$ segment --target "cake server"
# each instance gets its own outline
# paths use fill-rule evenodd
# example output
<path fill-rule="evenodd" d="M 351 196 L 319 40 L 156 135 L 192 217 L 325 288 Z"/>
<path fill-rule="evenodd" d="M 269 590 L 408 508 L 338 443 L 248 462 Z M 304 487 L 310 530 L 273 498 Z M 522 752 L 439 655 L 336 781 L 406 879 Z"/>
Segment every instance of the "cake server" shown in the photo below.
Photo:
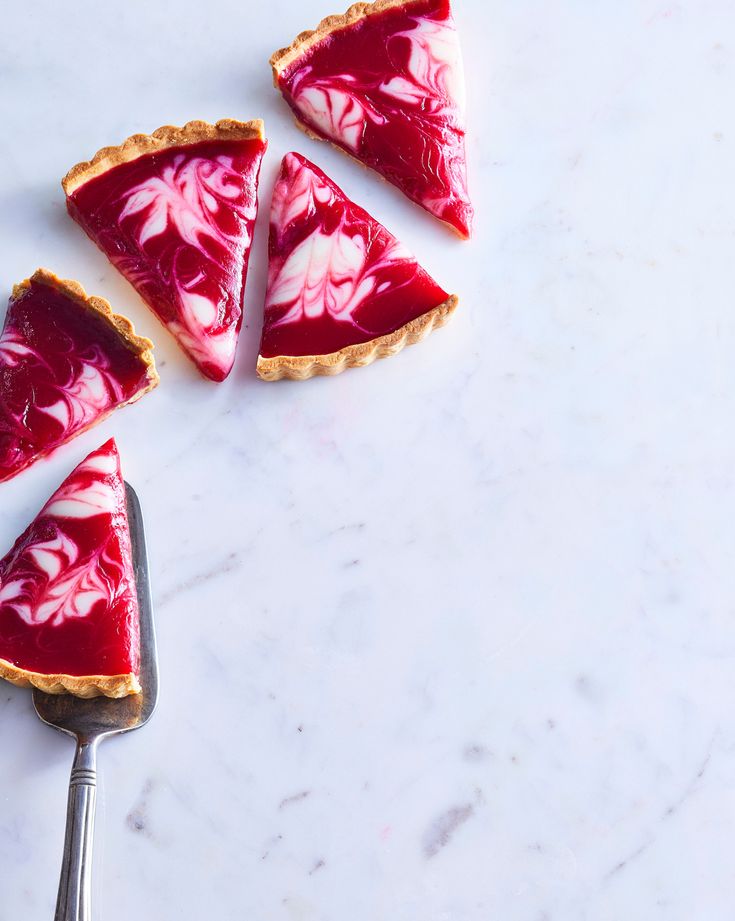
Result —
<path fill-rule="evenodd" d="M 143 692 L 118 699 L 101 697 L 85 699 L 67 695 L 48 695 L 36 689 L 33 693 L 33 701 L 37 714 L 43 722 L 75 738 L 77 745 L 69 785 L 66 831 L 55 921 L 91 921 L 91 878 L 96 795 L 96 758 L 98 742 L 106 737 L 140 728 L 149 720 L 155 708 L 158 694 L 158 665 L 144 529 L 140 504 L 132 487 L 126 483 L 126 498 L 131 538 L 133 560 L 140 614 L 141 656 L 140 680 Z"/>

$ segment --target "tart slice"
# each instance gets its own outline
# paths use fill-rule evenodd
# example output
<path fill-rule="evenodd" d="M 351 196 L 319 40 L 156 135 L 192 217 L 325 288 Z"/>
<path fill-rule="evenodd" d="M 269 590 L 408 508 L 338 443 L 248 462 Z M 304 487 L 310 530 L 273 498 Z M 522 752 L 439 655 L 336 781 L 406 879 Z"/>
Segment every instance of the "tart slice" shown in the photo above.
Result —
<path fill-rule="evenodd" d="M 280 50 L 271 57 L 275 83 L 307 133 L 330 141 L 382 175 L 429 212 L 449 224 L 462 237 L 470 237 L 473 211 L 467 191 L 465 145 L 464 81 L 461 51 L 449 0 L 377 0 L 373 3 L 355 3 L 344 15 L 327 17 L 312 31 L 302 32 L 289 47 Z"/>
<path fill-rule="evenodd" d="M 263 380 L 305 379 L 317 374 L 336 374 L 348 367 L 367 365 L 377 358 L 391 356 L 445 323 L 457 305 L 457 296 L 449 296 L 421 267 L 401 243 L 365 211 L 354 203 L 317 167 L 299 154 L 291 153 L 285 156 L 273 194 L 269 246 L 269 270 L 263 330 L 257 369 Z"/>
<path fill-rule="evenodd" d="M 124 317 L 114 314 L 107 300 L 88 296 L 78 282 L 63 280 L 45 269 L 39 269 L 33 276 L 14 287 L 0 338 L 0 482 L 10 479 L 35 461 L 103 419 L 118 407 L 134 402 L 158 384 L 150 340 L 135 335 L 132 324 Z"/>
<path fill-rule="evenodd" d="M 218 382 L 226 379 L 233 365 L 242 318 L 242 301 L 253 229 L 257 212 L 257 188 L 261 161 L 266 147 L 262 120 L 244 123 L 225 119 L 212 125 L 196 120 L 180 128 L 166 125 L 150 135 L 134 135 L 119 146 L 101 149 L 91 160 L 74 166 L 62 181 L 70 214 L 139 293 L 205 377 Z"/>
<path fill-rule="evenodd" d="M 118 452 L 113 439 L 88 456 L 66 479 L 0 563 L 0 676 L 19 686 L 32 685 L 52 694 L 67 692 L 82 697 L 120 697 L 139 692 L 139 614 L 124 489 Z"/>

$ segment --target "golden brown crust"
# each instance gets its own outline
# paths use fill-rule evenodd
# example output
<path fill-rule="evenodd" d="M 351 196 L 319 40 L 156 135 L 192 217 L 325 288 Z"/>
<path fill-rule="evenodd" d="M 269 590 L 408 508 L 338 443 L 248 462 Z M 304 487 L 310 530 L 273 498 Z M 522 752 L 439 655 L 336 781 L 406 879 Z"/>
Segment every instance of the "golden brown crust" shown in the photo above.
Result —
<path fill-rule="evenodd" d="M 101 317 L 109 324 L 114 327 L 130 351 L 134 352 L 147 367 L 148 386 L 134 395 L 136 400 L 145 393 L 154 388 L 159 382 L 159 377 L 155 367 L 153 352 L 153 343 L 148 338 L 137 335 L 131 321 L 123 315 L 115 314 L 109 302 L 104 297 L 88 296 L 83 286 L 74 280 L 62 279 L 49 270 L 40 267 L 33 275 L 13 287 L 12 300 L 17 300 L 29 289 L 32 283 L 44 284 L 59 291 L 85 309 Z"/>
<path fill-rule="evenodd" d="M 398 354 L 406 346 L 419 342 L 433 330 L 444 326 L 458 305 L 458 296 L 452 295 L 446 301 L 400 328 L 394 332 L 363 343 L 348 346 L 338 351 L 326 355 L 258 357 L 257 373 L 263 380 L 272 381 L 283 379 L 302 380 L 321 375 L 336 375 L 351 367 L 363 367 L 378 359 Z"/>
<path fill-rule="evenodd" d="M 361 19 L 377 14 L 394 7 L 403 7 L 411 5 L 421 0 L 376 0 L 372 3 L 358 2 L 354 4 L 344 13 L 327 16 L 312 30 L 307 30 L 299 34 L 289 46 L 280 49 L 271 56 L 270 61 L 273 72 L 274 85 L 278 86 L 278 77 L 291 63 L 332 33 L 341 29 L 348 27 Z"/>
<path fill-rule="evenodd" d="M 0 677 L 19 687 L 35 687 L 46 693 L 55 695 L 66 693 L 85 698 L 104 696 L 112 698 L 119 698 L 134 694 L 140 693 L 141 687 L 137 676 L 133 674 L 105 676 L 73 676 L 62 674 L 44 674 L 25 670 L 16 666 L 4 659 L 0 659 Z"/>
<path fill-rule="evenodd" d="M 119 165 L 136 159 L 142 155 L 162 150 L 169 147 L 177 147 L 208 140 L 236 140 L 265 139 L 264 124 L 260 118 L 245 122 L 240 122 L 233 119 L 224 119 L 212 124 L 197 120 L 189 122 L 182 127 L 167 125 L 160 127 L 150 135 L 138 134 L 129 137 L 121 145 L 102 148 L 88 161 L 83 161 L 71 168 L 62 180 L 62 185 L 67 197 L 88 181 Z"/>

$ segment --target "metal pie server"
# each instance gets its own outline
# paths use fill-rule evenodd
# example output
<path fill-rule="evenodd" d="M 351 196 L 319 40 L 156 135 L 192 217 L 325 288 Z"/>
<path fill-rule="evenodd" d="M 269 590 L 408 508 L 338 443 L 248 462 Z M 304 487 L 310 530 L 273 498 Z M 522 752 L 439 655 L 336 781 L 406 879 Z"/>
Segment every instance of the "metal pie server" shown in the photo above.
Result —
<path fill-rule="evenodd" d="M 155 708 L 158 694 L 158 664 L 143 521 L 139 501 L 132 487 L 126 483 L 126 498 L 131 537 L 133 561 L 140 613 L 141 655 L 140 681 L 142 686 L 142 693 L 119 699 L 101 697 L 86 699 L 65 695 L 49 695 L 34 689 L 33 700 L 37 714 L 43 722 L 76 738 L 77 746 L 69 785 L 66 831 L 55 921 L 91 921 L 91 879 L 94 825 L 96 804 L 96 754 L 99 741 L 110 736 L 140 728 L 149 720 Z"/>

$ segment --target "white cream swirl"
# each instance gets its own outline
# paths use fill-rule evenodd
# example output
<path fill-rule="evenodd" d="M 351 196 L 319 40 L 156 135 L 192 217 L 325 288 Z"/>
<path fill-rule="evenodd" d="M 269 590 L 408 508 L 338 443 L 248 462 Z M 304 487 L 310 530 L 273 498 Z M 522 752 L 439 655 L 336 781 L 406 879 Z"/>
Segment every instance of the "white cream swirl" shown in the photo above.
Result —
<path fill-rule="evenodd" d="M 225 322 L 232 298 L 239 299 L 239 288 L 231 292 L 223 287 L 222 274 L 227 261 L 240 265 L 251 242 L 250 227 L 255 218 L 257 207 L 256 198 L 243 195 L 242 176 L 237 172 L 233 157 L 221 155 L 213 159 L 180 154 L 157 175 L 151 176 L 127 190 L 121 198 L 120 223 L 134 217 L 136 221 L 133 234 L 139 248 L 145 253 L 151 242 L 167 232 L 173 232 L 177 238 L 166 256 L 171 266 L 170 279 L 177 293 L 177 316 L 164 318 L 166 324 L 182 345 L 196 360 L 228 371 L 233 360 L 237 339 L 237 323 Z M 178 252 L 184 246 L 194 247 L 202 258 L 200 270 L 191 277 L 183 277 L 178 269 Z M 135 259 L 117 259 L 119 266 L 130 279 L 144 288 L 150 280 L 150 268 L 140 269 Z M 230 232 L 222 226 L 233 213 L 237 215 L 236 230 Z M 211 244 L 228 252 L 227 260 L 221 259 Z"/>
<path fill-rule="evenodd" d="M 29 625 L 50 624 L 57 627 L 68 619 L 86 617 L 97 602 L 106 602 L 109 598 L 109 586 L 102 574 L 100 555 L 96 554 L 85 560 L 80 560 L 79 546 L 59 529 L 55 537 L 29 544 L 23 551 L 23 556 L 32 563 L 36 571 L 34 579 L 24 576 L 4 582 L 0 590 L 0 605 L 6 605 L 13 610 Z M 39 581 L 43 583 L 43 589 L 39 592 Z"/>
<path fill-rule="evenodd" d="M 118 463 L 117 454 L 96 452 L 83 461 L 51 498 L 42 511 L 42 515 L 60 518 L 82 519 L 101 514 L 112 515 L 120 504 L 113 477 L 117 473 Z"/>
<path fill-rule="evenodd" d="M 431 116 L 442 116 L 458 127 L 463 127 L 466 95 L 461 50 L 455 25 L 451 18 L 443 21 L 423 18 L 417 20 L 414 28 L 398 33 L 394 36 L 408 39 L 411 45 L 407 74 L 395 76 L 381 84 L 382 92 L 400 101 L 424 109 L 429 99 Z"/>
<path fill-rule="evenodd" d="M 460 44 L 452 16 L 443 21 L 422 17 L 415 17 L 411 28 L 394 34 L 388 39 L 405 38 L 411 43 L 406 72 L 395 75 L 379 84 L 379 91 L 404 106 L 410 106 L 418 118 L 442 118 L 457 128 L 464 127 L 465 87 Z M 312 67 L 307 65 L 295 78 L 292 90 L 294 101 L 310 122 L 325 134 L 339 141 L 354 152 L 358 152 L 366 122 L 371 121 L 377 125 L 385 124 L 387 120 L 373 86 L 350 74 L 342 73 L 318 77 L 312 75 Z"/>
<path fill-rule="evenodd" d="M 117 450 L 113 442 L 109 442 L 78 465 L 45 505 L 38 517 L 44 522 L 39 529 L 34 523 L 24 537 L 20 547 L 8 566 L 8 572 L 0 585 L 0 607 L 4 605 L 13 610 L 29 625 L 60 625 L 68 619 L 87 617 L 97 602 L 109 602 L 112 590 L 111 582 L 120 571 L 120 561 L 110 557 L 107 551 L 110 540 L 112 517 L 122 509 L 123 497 Z M 101 542 L 89 548 L 81 547 L 64 521 L 79 521 L 101 515 L 108 517 L 110 530 L 106 524 L 100 527 Z"/>
<path fill-rule="evenodd" d="M 120 221 L 145 211 L 144 219 L 136 226 L 136 239 L 142 249 L 149 240 L 172 228 L 184 242 L 198 249 L 205 255 L 209 256 L 201 241 L 208 238 L 228 247 L 233 239 L 241 240 L 241 234 L 233 238 L 223 231 L 216 219 L 221 199 L 235 203 L 241 196 L 241 189 L 233 179 L 233 159 L 222 155 L 214 161 L 200 157 L 188 157 L 180 153 L 170 165 L 165 166 L 159 175 L 154 175 L 127 190 L 121 198 L 124 204 L 119 217 Z M 253 213 L 244 216 L 253 218 L 255 212 L 251 209 Z"/>
<path fill-rule="evenodd" d="M 81 358 L 75 376 L 64 388 L 58 387 L 59 399 L 46 406 L 37 406 L 38 410 L 50 416 L 59 422 L 65 432 L 85 427 L 97 419 L 114 404 L 123 400 L 124 396 L 121 386 L 109 369 L 109 361 L 102 353 L 95 349 L 92 356 Z"/>
<path fill-rule="evenodd" d="M 331 75 L 327 77 L 309 79 L 311 68 L 307 68 L 298 78 L 294 88 L 294 99 L 309 121 L 325 134 L 340 141 L 353 152 L 358 152 L 365 124 L 369 119 L 376 124 L 385 124 L 386 118 L 376 110 L 357 82 L 356 78 L 348 74 Z"/>
<path fill-rule="evenodd" d="M 289 304 L 289 309 L 273 326 L 291 323 L 328 314 L 335 320 L 357 324 L 354 314 L 365 301 L 373 295 L 378 287 L 380 274 L 395 264 L 413 260 L 410 254 L 398 241 L 394 241 L 377 260 L 370 262 L 368 248 L 363 236 L 346 230 L 342 221 L 337 228 L 329 234 L 317 229 L 298 245 L 285 261 L 269 289 L 267 307 Z"/>
<path fill-rule="evenodd" d="M 334 320 L 359 326 L 355 318 L 356 311 L 381 288 L 381 274 L 401 264 L 415 264 L 415 259 L 402 243 L 393 238 L 382 248 L 373 246 L 369 227 L 358 227 L 350 214 L 351 208 L 346 199 L 338 199 L 335 191 L 316 174 L 291 154 L 284 159 L 284 173 L 274 192 L 272 226 L 279 235 L 294 221 L 306 221 L 313 216 L 316 201 L 340 216 L 329 231 L 318 225 L 290 252 L 283 262 L 272 267 L 266 301 L 266 310 L 288 306 L 286 312 L 272 325 L 277 326 L 328 315 Z"/>
<path fill-rule="evenodd" d="M 333 197 L 333 192 L 325 183 L 321 182 L 313 171 L 302 167 L 297 159 L 291 154 L 287 154 L 284 160 L 284 167 L 288 172 L 288 182 L 278 182 L 274 190 L 271 208 L 271 223 L 282 231 L 295 221 L 300 220 L 315 212 L 319 205 L 327 204 Z"/>
<path fill-rule="evenodd" d="M 284 91 L 300 117 L 320 134 L 332 140 L 382 174 L 430 212 L 454 225 L 462 234 L 469 234 L 472 214 L 467 188 L 464 134 L 466 99 L 463 65 L 459 38 L 451 11 L 443 7 L 425 15 L 411 14 L 407 7 L 402 17 L 389 23 L 394 32 L 370 36 L 378 59 L 374 64 L 366 51 L 357 56 L 354 72 L 341 62 L 349 57 L 350 42 L 358 43 L 358 32 L 343 39 L 337 72 L 330 73 L 330 44 L 318 45 L 285 79 Z M 369 18 L 360 23 L 367 33 Z"/>
<path fill-rule="evenodd" d="M 7 327 L 3 330 L 0 336 L 0 362 L 7 367 L 16 367 L 30 356 L 36 356 L 36 352 L 22 340 L 20 333 L 17 330 Z"/>

